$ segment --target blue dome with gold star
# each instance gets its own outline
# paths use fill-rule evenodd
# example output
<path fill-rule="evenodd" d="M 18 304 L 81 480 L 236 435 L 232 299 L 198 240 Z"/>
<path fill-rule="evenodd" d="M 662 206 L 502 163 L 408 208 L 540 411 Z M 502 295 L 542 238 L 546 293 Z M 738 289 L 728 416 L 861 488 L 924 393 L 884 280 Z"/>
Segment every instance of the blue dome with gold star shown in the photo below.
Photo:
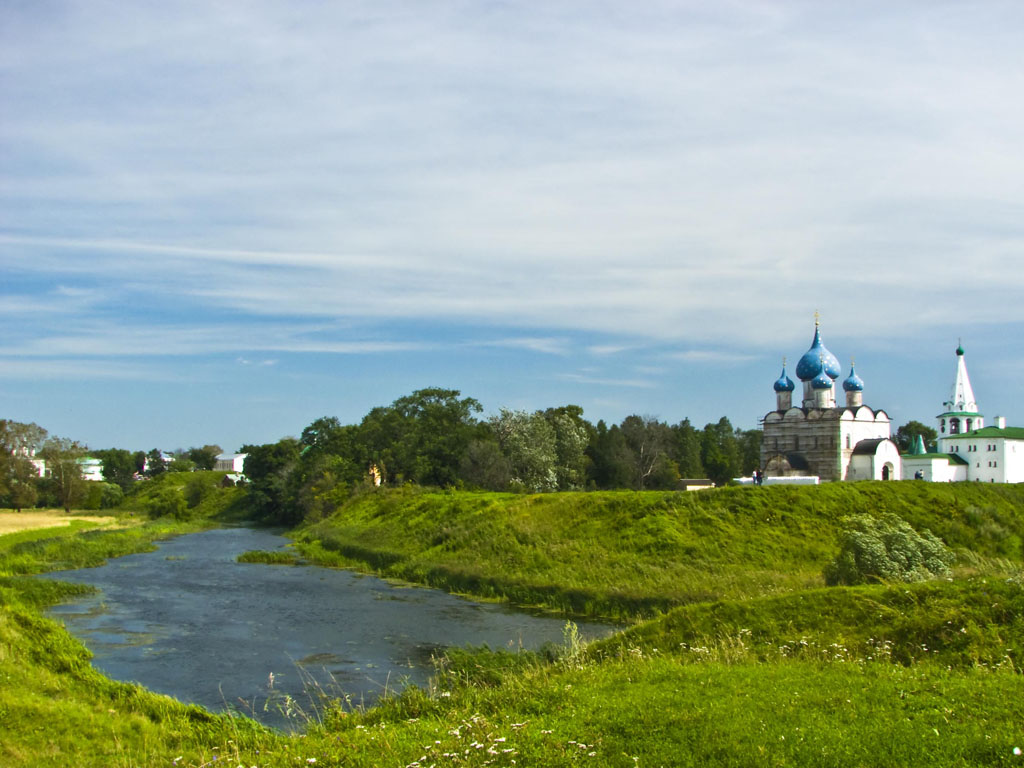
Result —
<path fill-rule="evenodd" d="M 811 382 L 812 388 L 816 390 L 829 389 L 833 388 L 833 380 L 826 370 L 823 369 L 815 376 Z"/>
<path fill-rule="evenodd" d="M 795 383 L 790 379 L 786 373 L 785 366 L 783 366 L 782 372 L 779 378 L 775 382 L 773 386 L 775 392 L 793 392 L 795 389 Z"/>
<path fill-rule="evenodd" d="M 851 363 L 851 368 L 849 376 L 843 381 L 843 389 L 847 392 L 862 392 L 864 388 L 864 382 L 856 373 L 853 365 Z"/>
<path fill-rule="evenodd" d="M 841 369 L 838 359 L 821 343 L 820 328 L 816 322 L 814 339 L 811 346 L 800 359 L 796 368 L 796 373 L 800 380 L 805 382 L 810 381 L 823 372 L 832 380 L 838 379 Z"/>

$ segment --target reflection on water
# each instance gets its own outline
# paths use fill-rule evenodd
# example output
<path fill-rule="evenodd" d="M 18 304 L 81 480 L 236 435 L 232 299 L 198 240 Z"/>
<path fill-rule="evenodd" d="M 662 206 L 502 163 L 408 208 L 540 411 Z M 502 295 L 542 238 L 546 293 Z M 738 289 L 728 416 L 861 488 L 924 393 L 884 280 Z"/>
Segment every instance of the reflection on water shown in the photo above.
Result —
<path fill-rule="evenodd" d="M 537 648 L 548 642 L 561 643 L 564 621 L 515 612 L 497 605 L 476 603 L 435 590 L 395 586 L 374 577 L 312 566 L 289 567 L 235 562 L 237 555 L 248 550 L 272 550 L 287 546 L 288 540 L 264 530 L 232 528 L 187 535 L 161 543 L 159 551 L 117 558 L 103 567 L 50 574 L 50 578 L 96 585 L 102 592 L 52 608 L 48 615 L 59 619 L 94 652 L 93 664 L 114 679 L 139 682 L 149 689 L 216 710 L 238 709 L 271 725 L 289 725 L 270 700 L 289 694 L 302 705 L 309 684 L 369 704 L 385 689 L 400 689 L 406 682 L 426 684 L 433 654 L 446 646 L 487 645 L 492 648 Z M 584 638 L 606 634 L 611 628 L 585 623 L 579 626 Z"/>

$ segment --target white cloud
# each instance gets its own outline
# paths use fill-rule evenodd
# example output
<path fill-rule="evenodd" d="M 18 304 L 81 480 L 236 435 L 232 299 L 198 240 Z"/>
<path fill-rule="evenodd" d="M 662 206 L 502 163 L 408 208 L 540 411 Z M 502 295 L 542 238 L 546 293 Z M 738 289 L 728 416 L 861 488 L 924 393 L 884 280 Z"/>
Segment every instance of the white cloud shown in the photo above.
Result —
<path fill-rule="evenodd" d="M 497 343 L 561 355 L 560 333 L 580 331 L 696 346 L 679 359 L 706 363 L 727 353 L 700 351 L 705 346 L 749 349 L 806 328 L 814 308 L 824 309 L 829 330 L 855 317 L 857 334 L 884 335 L 911 292 L 915 311 L 900 316 L 905 334 L 950 321 L 939 308 L 956 302 L 959 322 L 1024 321 L 1024 216 L 1024 160 L 1016 150 L 1024 125 L 1022 57 L 1016 35 L 1024 9 L 995 1 L 976 8 L 918 2 L 850 8 L 833 4 L 646 4 L 628 9 L 571 2 L 534 6 L 394 2 L 302 7 L 270 1 L 235 7 L 195 3 L 125 7 L 111 3 L 57 2 L 45 17 L 30 5 L 0 10 L 0 96 L 8 107 L 0 134 L 8 158 L 0 170 L 0 266 L 31 279 L 56 281 L 69 303 L 59 308 L 52 294 L 0 298 L 4 314 L 80 313 L 86 326 L 99 310 L 128 312 L 139 332 L 119 335 L 124 353 L 283 349 L 332 352 L 408 349 L 405 342 L 303 340 L 292 328 L 300 320 L 458 322 L 523 329 L 522 337 Z M 161 308 L 188 302 L 200 314 L 277 324 L 279 341 L 259 342 L 246 333 L 218 339 L 206 328 L 169 330 L 126 303 L 133 296 Z M 113 345 L 74 331 L 13 345 L 34 354 L 102 354 Z M 597 342 L 592 354 L 613 355 L 618 344 Z"/>
<path fill-rule="evenodd" d="M 640 378 L 611 378 L 571 373 L 563 373 L 556 376 L 560 379 L 578 384 L 593 385 L 604 387 L 617 387 L 647 389 L 655 387 L 657 382 L 652 378 L 648 377 Z"/>

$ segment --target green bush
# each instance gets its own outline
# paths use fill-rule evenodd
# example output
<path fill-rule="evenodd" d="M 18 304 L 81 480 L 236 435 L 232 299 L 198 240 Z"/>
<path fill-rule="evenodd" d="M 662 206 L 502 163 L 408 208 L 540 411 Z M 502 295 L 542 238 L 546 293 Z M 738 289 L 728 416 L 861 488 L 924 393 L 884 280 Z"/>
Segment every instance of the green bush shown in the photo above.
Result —
<path fill-rule="evenodd" d="M 183 493 L 187 503 L 188 508 L 192 509 L 198 506 L 206 498 L 216 490 L 216 478 L 210 476 L 206 473 L 194 473 L 185 485 L 183 489 Z"/>
<path fill-rule="evenodd" d="M 86 486 L 84 498 L 79 506 L 83 509 L 90 510 L 110 509 L 118 506 L 124 500 L 124 494 L 119 485 L 105 482 L 89 482 Z"/>
<path fill-rule="evenodd" d="M 189 511 L 186 500 L 181 491 L 173 487 L 163 487 L 146 502 L 146 511 L 152 517 L 172 516 L 178 519 L 185 519 Z"/>
<path fill-rule="evenodd" d="M 878 517 L 863 515 L 847 518 L 840 536 L 841 544 L 840 554 L 823 570 L 827 585 L 845 584 L 850 585 L 879 581 L 899 582 L 915 582 L 948 575 L 955 556 L 939 539 L 926 529 L 919 533 L 906 522 L 894 514 L 886 513 Z"/>

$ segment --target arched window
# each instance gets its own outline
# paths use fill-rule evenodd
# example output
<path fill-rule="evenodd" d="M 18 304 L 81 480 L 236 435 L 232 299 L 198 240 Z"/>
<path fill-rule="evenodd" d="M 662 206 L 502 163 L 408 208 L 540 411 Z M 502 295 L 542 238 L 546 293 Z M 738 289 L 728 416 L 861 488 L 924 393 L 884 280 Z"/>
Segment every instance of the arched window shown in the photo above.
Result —
<path fill-rule="evenodd" d="M 959 418 L 951 418 L 950 421 L 950 434 L 960 434 L 960 422 Z"/>
<path fill-rule="evenodd" d="M 945 433 L 946 429 L 946 423 L 945 419 L 941 419 L 940 422 L 940 429 L 941 433 Z"/>
<path fill-rule="evenodd" d="M 851 435 L 848 433 L 846 436 L 846 448 L 849 449 L 851 448 Z"/>
<path fill-rule="evenodd" d="M 972 419 L 968 418 L 967 420 L 966 418 L 966 431 L 969 432 L 972 430 Z"/>

